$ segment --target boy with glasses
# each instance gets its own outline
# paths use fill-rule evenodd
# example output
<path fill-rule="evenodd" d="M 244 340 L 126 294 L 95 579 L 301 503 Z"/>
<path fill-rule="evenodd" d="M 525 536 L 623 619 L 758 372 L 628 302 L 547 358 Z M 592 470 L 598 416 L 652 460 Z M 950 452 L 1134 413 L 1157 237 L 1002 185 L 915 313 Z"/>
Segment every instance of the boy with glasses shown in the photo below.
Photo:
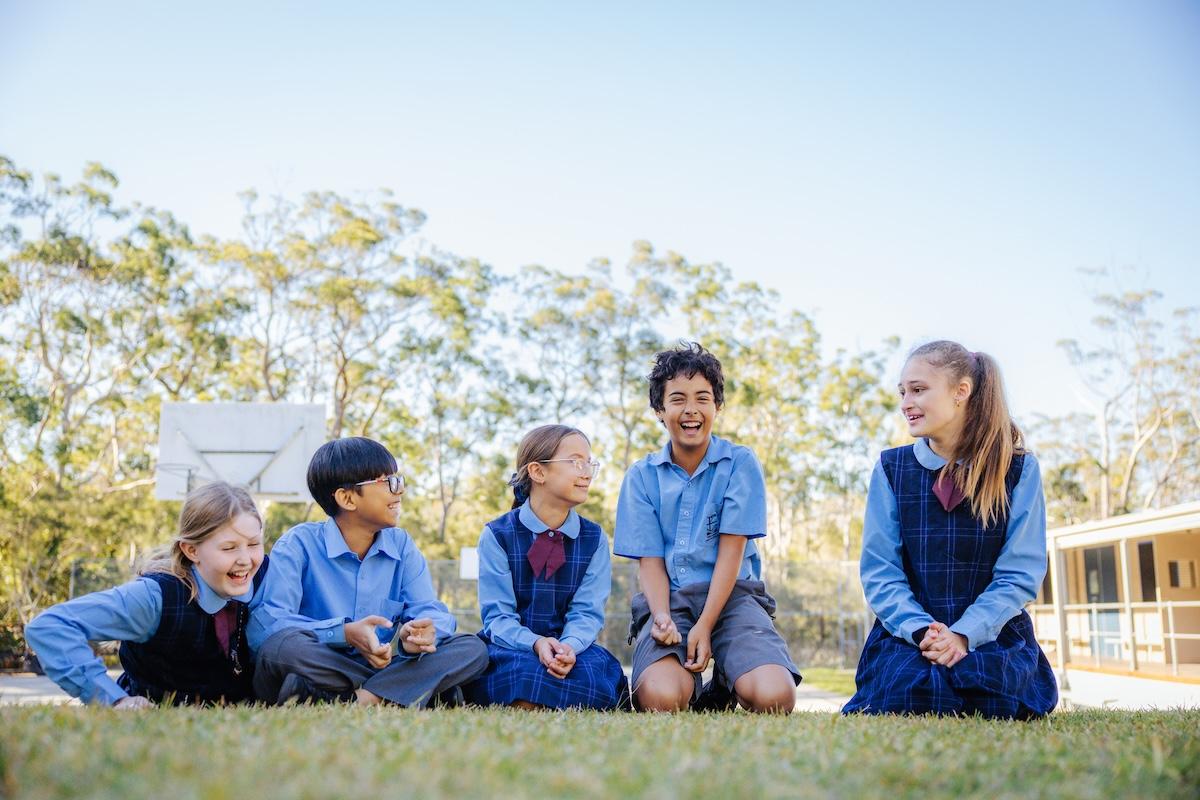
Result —
<path fill-rule="evenodd" d="M 265 583 L 262 604 L 254 614 L 249 627 L 249 644 L 257 653 L 255 692 L 268 703 L 344 700 L 367 706 L 385 702 L 403 706 L 425 707 L 436 701 L 452 703 L 462 697 L 458 686 L 482 673 L 487 665 L 487 650 L 475 636 L 456 633 L 456 620 L 436 597 L 425 559 L 407 532 L 396 526 L 405 485 L 394 458 L 381 443 L 355 436 L 326 443 L 314 453 L 306 476 L 311 495 L 330 518 L 322 522 L 301 523 L 284 534 L 272 549 L 272 572 Z"/>

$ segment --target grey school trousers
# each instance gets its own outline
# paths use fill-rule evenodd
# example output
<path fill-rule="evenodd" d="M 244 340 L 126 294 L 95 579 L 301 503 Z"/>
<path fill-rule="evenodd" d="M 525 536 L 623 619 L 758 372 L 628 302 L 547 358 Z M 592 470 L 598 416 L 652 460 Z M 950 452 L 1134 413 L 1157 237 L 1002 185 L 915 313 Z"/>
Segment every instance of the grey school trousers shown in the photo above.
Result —
<path fill-rule="evenodd" d="M 475 635 L 457 634 L 439 644 L 436 651 L 408 659 L 395 658 L 387 667 L 377 670 L 343 650 L 332 648 L 318 641 L 312 632 L 294 627 L 275 633 L 264 642 L 257 655 L 253 688 L 260 700 L 275 704 L 283 681 L 288 674 L 295 673 L 305 677 L 319 689 L 334 693 L 345 693 L 361 687 L 386 700 L 401 706 L 425 707 L 440 693 L 458 686 L 482 674 L 488 666 L 488 654 L 485 644 Z"/>

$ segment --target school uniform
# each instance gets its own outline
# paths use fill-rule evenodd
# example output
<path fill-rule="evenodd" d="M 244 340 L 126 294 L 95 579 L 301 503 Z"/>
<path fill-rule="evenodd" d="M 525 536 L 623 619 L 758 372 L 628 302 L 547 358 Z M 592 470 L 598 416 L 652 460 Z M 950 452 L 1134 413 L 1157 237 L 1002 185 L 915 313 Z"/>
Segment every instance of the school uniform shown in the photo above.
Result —
<path fill-rule="evenodd" d="M 611 561 L 607 539 L 601 527 L 571 511 L 559 529 L 552 529 L 539 519 L 528 502 L 485 525 L 479 541 L 479 598 L 483 628 L 479 636 L 487 643 L 490 663 L 486 673 L 464 689 L 468 701 L 483 705 L 524 701 L 551 708 L 615 709 L 625 702 L 629 690 L 620 662 L 595 640 L 604 625 L 604 608 L 611 588 Z M 549 674 L 532 647 L 542 637 L 552 637 L 575 650 L 576 663 L 564 679 Z"/>
<path fill-rule="evenodd" d="M 1005 478 L 1010 507 L 999 519 L 986 526 L 971 512 L 969 501 L 945 487 L 940 498 L 933 489 L 945 461 L 922 438 L 916 444 L 884 451 L 871 476 L 864 529 L 861 571 L 866 599 L 877 617 L 861 654 L 856 677 L 858 690 L 843 713 L 978 714 L 988 717 L 1027 719 L 1048 714 L 1058 703 L 1057 683 L 1050 666 L 1035 637 L 1031 620 L 1023 606 L 1035 598 L 1046 569 L 1045 508 L 1038 463 L 1032 454 L 1015 455 Z M 917 647 L 927 627 L 936 620 L 967 639 L 969 653 L 950 669 L 926 659 Z"/>
<path fill-rule="evenodd" d="M 735 534 L 747 538 L 735 585 L 713 629 L 711 638 L 716 678 L 727 692 L 739 677 L 760 665 L 775 664 L 788 669 L 797 685 L 801 678 L 784 641 L 772 623 L 776 605 L 761 579 L 761 563 L 754 540 L 766 535 L 766 490 L 761 468 L 751 450 L 713 435 L 703 459 L 692 476 L 671 460 L 671 443 L 633 465 L 626 473 L 619 496 L 613 552 L 627 558 L 662 557 L 670 582 L 670 612 L 683 641 L 673 646 L 662 645 L 650 635 L 652 621 L 646 597 L 639 593 L 633 598 L 630 641 L 635 643 L 632 680 L 635 691 L 644 668 L 668 655 L 675 655 L 682 665 L 686 660 L 686 637 L 703 610 L 717 558 L 720 534 Z M 701 675 L 695 674 L 694 701 L 701 691 Z"/>
<path fill-rule="evenodd" d="M 425 707 L 445 691 L 449 693 L 487 668 L 486 647 L 474 636 L 456 633 L 456 619 L 437 598 L 425 559 L 407 532 L 399 528 L 383 528 L 361 560 L 347 545 L 334 519 L 297 525 L 282 536 L 272 549 L 273 569 L 264 586 L 263 601 L 252 616 L 249 628 L 250 646 L 257 652 L 255 690 L 263 701 L 278 702 L 285 679 L 292 673 L 306 679 L 319 692 L 348 697 L 355 689 L 364 688 L 396 705 Z M 401 650 L 384 669 L 375 669 L 345 640 L 344 623 L 377 614 L 392 621 L 394 627 L 376 629 L 381 643 L 389 643 L 405 621 L 431 617 L 436 630 L 437 650 L 433 653 L 409 654 Z"/>
<path fill-rule="evenodd" d="M 198 597 L 192 600 L 188 587 L 174 575 L 152 573 L 115 588 L 79 597 L 57 605 L 40 614 L 25 629 L 26 639 L 49 678 L 70 694 L 89 704 L 111 705 L 130 695 L 179 704 L 233 703 L 253 700 L 253 659 L 249 651 L 246 630 L 251 611 L 261 601 L 263 581 L 270 562 L 265 556 L 247 593 L 227 599 L 212 590 L 192 567 Z M 125 672 L 114 682 L 87 642 L 120 640 L 119 657 Z"/>

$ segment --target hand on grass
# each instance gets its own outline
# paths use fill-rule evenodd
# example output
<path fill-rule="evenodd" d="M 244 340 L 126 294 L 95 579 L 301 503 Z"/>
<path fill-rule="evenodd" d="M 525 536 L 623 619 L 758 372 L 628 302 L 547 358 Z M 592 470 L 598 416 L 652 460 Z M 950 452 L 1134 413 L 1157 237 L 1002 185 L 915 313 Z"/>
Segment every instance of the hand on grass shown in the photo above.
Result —
<path fill-rule="evenodd" d="M 650 636 L 663 645 L 669 646 L 681 643 L 682 638 L 669 612 L 664 612 L 654 615 Z"/>
<path fill-rule="evenodd" d="M 401 647 L 408 654 L 432 653 L 436 651 L 436 631 L 432 618 L 421 618 L 405 622 L 396 635 L 400 638 Z"/>
<path fill-rule="evenodd" d="M 390 663 L 392 657 L 390 645 L 380 644 L 376 631 L 376 627 L 390 628 L 394 625 L 389 619 L 378 615 L 370 615 L 358 620 L 344 623 L 344 634 L 346 642 L 364 656 L 370 666 L 376 669 L 382 669 Z"/>
<path fill-rule="evenodd" d="M 711 644 L 711 629 L 705 624 L 698 621 L 689 631 L 687 639 L 687 658 L 684 664 L 684 668 L 692 672 L 702 672 L 707 666 L 712 655 Z"/>
<path fill-rule="evenodd" d="M 151 708 L 155 705 L 147 698 L 141 696 L 127 696 L 122 698 L 113 704 L 113 708 L 124 710 L 135 710 Z"/>
<path fill-rule="evenodd" d="M 964 658 L 968 652 L 968 643 L 965 637 L 952 631 L 944 624 L 935 622 L 930 627 L 921 645 L 922 654 L 929 660 L 947 667 L 952 667 Z"/>

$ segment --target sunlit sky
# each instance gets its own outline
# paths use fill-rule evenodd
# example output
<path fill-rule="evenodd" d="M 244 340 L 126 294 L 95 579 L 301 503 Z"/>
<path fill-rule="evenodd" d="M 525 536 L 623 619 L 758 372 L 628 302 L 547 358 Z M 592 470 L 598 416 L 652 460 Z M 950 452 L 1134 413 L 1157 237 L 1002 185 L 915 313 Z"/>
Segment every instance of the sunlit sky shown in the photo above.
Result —
<path fill-rule="evenodd" d="M 120 198 L 170 209 L 197 233 L 237 235 L 242 188 L 294 195 L 313 188 L 350 193 L 384 187 L 430 216 L 422 236 L 441 248 L 487 261 L 506 274 L 530 262 L 574 273 L 598 256 L 623 264 L 637 238 L 697 261 L 721 261 L 736 275 L 778 289 L 787 305 L 813 314 L 828 348 L 869 348 L 893 333 L 908 347 L 930 338 L 951 337 L 1000 359 L 1018 418 L 1081 408 L 1077 384 L 1056 340 L 1092 336 L 1092 283 L 1079 268 L 1118 269 L 1122 286 L 1164 291 L 1163 311 L 1200 302 L 1200 3 L 602 3 L 41 3 L 0 0 L 0 151 L 25 168 L 76 177 L 85 161 L 99 160 L 121 177 Z"/>

